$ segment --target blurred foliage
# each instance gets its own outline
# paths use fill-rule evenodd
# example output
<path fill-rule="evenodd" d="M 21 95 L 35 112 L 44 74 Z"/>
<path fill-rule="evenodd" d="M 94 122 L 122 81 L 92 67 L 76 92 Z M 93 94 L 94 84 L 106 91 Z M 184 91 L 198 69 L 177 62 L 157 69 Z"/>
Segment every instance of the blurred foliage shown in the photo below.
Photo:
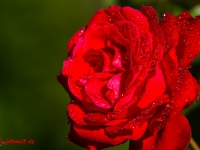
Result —
<path fill-rule="evenodd" d="M 186 1 L 180 0 L 104 0 L 100 1 L 96 0 L 59 0 L 55 1 L 39 0 L 11 0 L 13 1 L 0 0 L 0 46 L 1 50 L 0 59 L 0 68 L 1 70 L 0 79 L 0 136 L 3 140 L 10 139 L 19 140 L 25 138 L 28 140 L 32 138 L 36 142 L 32 145 L 10 145 L 0 147 L 1 149 L 12 150 L 24 150 L 63 149 L 71 150 L 76 149 L 83 149 L 70 142 L 66 142 L 65 138 L 68 133 L 69 127 L 66 112 L 66 105 L 69 101 L 68 95 L 57 81 L 56 77 L 61 70 L 63 61 L 67 56 L 66 50 L 67 42 L 73 34 L 87 23 L 95 11 L 103 7 L 107 7 L 111 5 L 131 6 L 140 9 L 141 5 L 152 5 L 157 11 L 159 16 L 164 12 L 169 11 L 176 15 L 185 10 L 189 10 L 194 15 L 200 14 L 200 3 L 195 0 Z M 192 128 L 194 138 L 200 145 L 200 118 L 198 120 L 200 103 L 198 100 L 195 104 L 184 112 L 189 120 Z M 191 71 L 194 76 L 200 81 L 200 57 L 194 61 Z M 115 150 L 128 149 L 128 143 L 112 148 L 108 148 L 108 150 Z"/>

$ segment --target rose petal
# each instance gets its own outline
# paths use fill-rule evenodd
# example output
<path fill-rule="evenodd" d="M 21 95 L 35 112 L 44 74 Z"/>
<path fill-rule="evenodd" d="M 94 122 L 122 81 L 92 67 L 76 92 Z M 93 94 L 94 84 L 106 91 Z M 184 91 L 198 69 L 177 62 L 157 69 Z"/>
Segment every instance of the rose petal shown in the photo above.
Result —
<path fill-rule="evenodd" d="M 167 89 L 170 93 L 172 92 L 177 81 L 178 75 L 178 63 L 176 54 L 175 49 L 172 48 L 170 51 L 164 53 L 164 55 L 162 60 L 163 68 L 164 66 L 163 72 L 165 73 L 166 77 L 166 82 L 168 86 L 168 89 Z"/>
<path fill-rule="evenodd" d="M 180 20 L 183 19 L 187 19 L 192 18 L 192 17 L 188 11 L 183 11 L 183 12 L 179 14 L 176 18 Z"/>
<path fill-rule="evenodd" d="M 89 128 L 91 129 L 83 128 L 79 127 L 81 126 L 73 125 L 73 127 L 76 133 L 81 137 L 83 137 L 90 141 L 98 142 L 104 144 L 102 145 L 107 145 L 112 146 L 117 145 L 127 140 L 130 136 L 131 135 L 119 136 L 114 137 L 116 138 L 111 138 L 107 136 L 104 130 L 104 128 Z"/>
<path fill-rule="evenodd" d="M 149 60 L 148 60 L 152 51 L 153 47 L 153 40 L 154 40 L 151 33 L 147 32 L 146 32 L 143 37 L 141 37 L 140 47 L 139 48 L 135 57 L 136 63 L 141 66 L 139 67 L 142 68 L 148 64 Z"/>
<path fill-rule="evenodd" d="M 199 92 L 199 85 L 196 79 L 192 76 L 190 72 L 186 69 L 187 70 L 179 70 L 179 77 L 177 83 L 177 84 L 174 88 L 174 93 L 172 93 L 172 97 L 173 96 L 171 101 L 173 101 L 172 105 L 173 104 L 175 108 L 174 112 L 179 112 L 185 108 L 183 107 L 190 106 L 190 104 L 196 100 Z"/>
<path fill-rule="evenodd" d="M 157 14 L 155 10 L 152 6 L 142 6 L 141 11 L 148 19 L 149 24 L 150 28 L 150 32 L 154 34 L 156 38 L 157 37 L 158 38 L 160 43 L 164 46 L 165 42 L 164 41 L 164 37 L 161 29 L 158 23 L 158 18 Z"/>
<path fill-rule="evenodd" d="M 200 51 L 200 35 L 199 37 L 200 31 L 200 17 L 191 18 L 191 17 L 188 13 L 184 12 L 178 16 L 177 19 L 177 23 L 179 30 L 179 35 L 180 37 L 179 42 L 176 49 L 179 65 L 181 67 L 187 67 L 190 62 L 195 58 Z"/>
<path fill-rule="evenodd" d="M 86 95 L 85 98 L 86 96 L 86 100 L 82 101 L 84 100 L 81 101 L 82 103 L 88 111 L 96 111 L 104 113 L 108 113 L 110 111 L 107 109 L 101 108 L 95 105 L 93 101 L 89 98 L 88 99 Z"/>
<path fill-rule="evenodd" d="M 91 19 L 88 24 L 89 27 L 93 25 L 94 24 L 96 24 L 104 22 L 115 23 L 117 21 L 121 21 L 125 20 L 123 16 L 121 15 L 120 11 L 121 7 L 117 6 L 110 6 L 109 9 L 103 9 L 99 10 L 95 13 Z"/>
<path fill-rule="evenodd" d="M 105 133 L 105 129 L 103 128 L 84 128 L 75 124 L 72 126 L 77 134 L 81 137 L 87 139 L 92 142 L 98 142 L 103 144 L 101 145 L 105 145 L 114 146 L 124 142 L 129 139 L 137 139 L 141 137 L 144 133 L 148 125 L 146 121 L 141 127 L 136 128 L 132 129 L 133 131 L 126 135 L 122 135 L 114 137 L 110 137 Z M 107 126 L 111 129 L 112 126 Z"/>
<path fill-rule="evenodd" d="M 163 14 L 163 16 L 162 16 L 160 25 L 163 32 L 166 43 L 166 47 L 168 51 L 171 49 L 175 48 L 178 43 L 179 39 L 179 37 L 178 28 L 176 23 L 176 19 L 171 13 L 167 12 L 168 13 Z"/>
<path fill-rule="evenodd" d="M 74 47 L 77 43 L 78 40 L 80 40 L 78 39 L 82 37 L 86 29 L 84 26 L 83 28 L 77 31 L 71 38 L 68 43 L 68 56 L 71 56 L 71 52 L 73 51 Z"/>
<path fill-rule="evenodd" d="M 97 150 L 108 147 L 111 145 L 100 143 L 101 142 L 97 142 L 89 140 L 86 138 L 79 136 L 75 130 L 74 130 L 73 126 L 71 126 L 69 134 L 67 138 L 68 141 L 71 141 L 76 144 L 82 147 L 87 148 L 91 150 Z"/>
<path fill-rule="evenodd" d="M 120 73 L 114 76 L 108 81 L 107 85 L 108 89 L 112 90 L 112 91 L 114 94 L 114 98 L 117 99 L 119 98 L 119 96 L 121 89 L 121 84 L 124 84 L 121 82 L 122 74 L 123 73 Z M 114 103 L 114 101 L 111 102 Z"/>
<path fill-rule="evenodd" d="M 105 126 L 112 126 L 117 125 L 124 124 L 129 120 L 127 119 L 120 119 L 118 120 L 112 120 L 105 124 Z"/>
<path fill-rule="evenodd" d="M 142 108 L 142 109 L 146 107 L 151 103 L 156 100 L 156 99 L 164 94 L 166 87 L 165 82 L 165 78 L 162 72 L 162 71 L 158 65 L 156 68 L 156 72 L 155 76 L 154 76 L 147 81 L 143 96 L 142 97 L 139 101 L 137 105 L 141 108 Z"/>
<path fill-rule="evenodd" d="M 146 132 L 144 136 L 140 139 L 136 141 L 131 140 L 129 150 L 137 149 L 144 150 L 168 150 L 183 150 L 187 149 L 191 136 L 191 131 L 190 126 L 186 118 L 181 114 L 177 114 L 177 115 L 172 116 L 164 129 L 160 131 L 159 135 L 151 135 L 149 131 Z M 181 123 L 181 127 L 180 125 Z"/>
<path fill-rule="evenodd" d="M 119 29 L 119 31 L 124 35 L 122 36 L 130 41 L 129 45 L 130 43 L 130 49 L 127 49 L 127 53 L 128 57 L 127 57 L 129 61 L 130 65 L 130 67 L 132 67 L 134 62 L 134 57 L 137 53 L 139 45 L 140 39 L 140 33 L 137 26 L 134 24 L 130 22 L 124 21 L 119 21 L 121 22 L 117 22 L 116 25 Z"/>
<path fill-rule="evenodd" d="M 80 58 L 76 58 L 72 61 L 71 62 L 69 66 L 63 66 L 63 71 L 68 70 L 68 77 L 74 80 L 75 81 L 79 81 L 79 80 L 82 76 L 86 76 L 90 75 L 94 73 L 94 68 L 91 66 L 90 65 L 88 62 L 87 64 L 81 56 Z M 81 63 L 81 67 L 80 65 Z M 65 73 L 64 71 L 63 73 Z"/>
<path fill-rule="evenodd" d="M 137 26 L 138 30 L 142 36 L 143 35 L 144 35 L 145 32 L 148 31 L 149 27 L 149 24 L 146 16 L 145 16 L 138 10 L 134 9 L 130 7 L 123 7 L 121 10 L 121 12 L 124 17 L 128 22 L 132 22 L 133 23 Z"/>
<path fill-rule="evenodd" d="M 120 33 L 118 28 L 114 25 L 106 22 L 101 22 L 103 23 L 93 24 L 92 26 L 88 27 L 86 33 L 85 31 L 83 42 L 84 40 L 84 44 L 83 48 L 85 53 L 88 50 L 94 49 L 98 50 L 103 49 L 106 47 L 106 42 L 110 39 L 114 39 L 115 37 L 122 36 L 122 34 Z"/>
<path fill-rule="evenodd" d="M 108 109 L 112 108 L 111 107 L 111 106 L 107 100 L 106 100 L 104 96 L 105 96 L 104 93 L 105 93 L 107 89 L 105 89 L 107 84 L 107 81 L 101 81 L 98 77 L 97 79 L 97 75 L 94 75 L 91 79 L 85 86 L 85 91 L 86 93 L 94 103 L 97 106 L 101 108 Z"/>
<path fill-rule="evenodd" d="M 133 117 L 137 116 L 137 115 L 140 111 L 141 109 L 136 105 L 137 99 L 138 101 L 138 96 L 134 96 L 129 103 L 125 104 L 120 107 L 119 105 L 117 109 L 117 107 L 115 107 L 112 118 L 115 119 L 120 119 Z"/>
<path fill-rule="evenodd" d="M 118 102 L 116 104 L 114 108 L 114 114 L 118 114 L 122 112 L 124 109 L 128 107 L 127 105 L 131 103 L 132 104 L 136 102 L 137 101 L 137 97 L 134 98 L 134 95 L 136 90 L 140 83 L 139 81 L 136 85 L 135 83 L 135 86 L 134 86 L 128 91 L 121 95 L 121 97 L 120 97 Z"/>
<path fill-rule="evenodd" d="M 85 112 L 86 110 L 82 107 L 84 106 L 82 106 L 78 103 L 71 103 L 67 105 L 68 114 L 70 118 L 71 119 L 75 122 L 80 125 L 86 125 L 88 124 L 84 121 L 83 117 L 85 116 Z"/>
<path fill-rule="evenodd" d="M 95 112 L 97 111 L 93 112 L 90 112 L 86 113 L 84 117 L 84 121 L 88 123 L 88 125 L 99 126 L 106 124 L 109 120 L 106 115 L 106 114 L 99 112 Z"/>
<path fill-rule="evenodd" d="M 164 130 L 161 134 L 161 138 L 159 139 L 158 146 L 158 150 L 164 150 L 162 149 L 169 150 L 182 150 L 187 149 L 191 136 L 191 131 L 189 123 L 187 119 L 182 114 L 178 114 L 176 115 L 171 117 L 167 125 L 164 129 Z M 181 123 L 181 127 L 180 125 Z"/>

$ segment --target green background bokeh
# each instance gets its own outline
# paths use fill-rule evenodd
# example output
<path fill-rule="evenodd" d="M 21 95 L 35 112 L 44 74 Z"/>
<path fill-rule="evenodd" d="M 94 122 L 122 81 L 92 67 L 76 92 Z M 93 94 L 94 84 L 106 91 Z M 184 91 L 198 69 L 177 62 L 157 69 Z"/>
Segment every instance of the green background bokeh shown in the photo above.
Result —
<path fill-rule="evenodd" d="M 66 142 L 65 138 L 69 129 L 66 111 L 66 106 L 69 101 L 68 95 L 60 84 L 57 82 L 56 77 L 62 69 L 63 60 L 67 58 L 67 43 L 71 36 L 80 28 L 87 24 L 94 12 L 101 8 L 107 7 L 112 4 L 124 6 L 128 5 L 138 9 L 143 5 L 153 5 L 160 16 L 164 12 L 169 11 L 176 15 L 185 10 L 190 11 L 194 16 L 200 14 L 200 3 L 195 0 L 186 1 L 176 0 L 117 0 L 58 0 L 54 1 L 42 0 L 1 0 L 0 3 L 0 136 L 3 140 L 10 139 L 20 140 L 24 138 L 28 139 L 34 139 L 34 144 L 0 146 L 0 149 L 13 150 L 43 150 L 45 149 L 52 150 L 56 149 L 65 150 L 83 149 L 70 142 Z M 200 102 L 198 101 L 188 109 L 184 111 L 191 124 L 194 139 L 200 144 L 200 109 Z M 198 58 L 192 63 L 193 67 L 191 70 L 192 74 L 200 81 L 200 58 Z M 117 150 L 128 149 L 128 142 L 117 147 L 109 148 L 107 150 Z"/>

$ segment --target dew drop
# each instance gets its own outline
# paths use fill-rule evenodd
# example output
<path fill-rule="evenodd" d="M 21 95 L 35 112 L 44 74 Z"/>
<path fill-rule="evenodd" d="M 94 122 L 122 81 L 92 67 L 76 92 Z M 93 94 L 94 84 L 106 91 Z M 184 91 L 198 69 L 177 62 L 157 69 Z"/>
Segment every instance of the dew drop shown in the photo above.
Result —
<path fill-rule="evenodd" d="M 185 41 L 186 46 L 189 46 L 191 44 L 188 40 L 186 43 Z"/>
<path fill-rule="evenodd" d="M 83 35 L 84 31 L 84 29 L 82 29 L 79 33 L 80 36 Z"/>
<path fill-rule="evenodd" d="M 162 122 L 163 121 L 161 117 L 155 120 L 158 122 Z"/>
<path fill-rule="evenodd" d="M 71 110 L 68 112 L 73 113 L 74 113 L 74 110 Z"/>
<path fill-rule="evenodd" d="M 188 58 L 191 59 L 193 55 L 193 53 L 189 53 L 191 54 L 188 54 Z"/>
<path fill-rule="evenodd" d="M 170 108 L 171 107 L 168 103 L 166 106 L 166 108 Z"/>
<path fill-rule="evenodd" d="M 176 89 L 176 91 L 180 91 L 180 87 L 177 86 Z"/>
<path fill-rule="evenodd" d="M 101 107 L 105 107 L 105 104 L 103 103 L 101 103 Z"/>

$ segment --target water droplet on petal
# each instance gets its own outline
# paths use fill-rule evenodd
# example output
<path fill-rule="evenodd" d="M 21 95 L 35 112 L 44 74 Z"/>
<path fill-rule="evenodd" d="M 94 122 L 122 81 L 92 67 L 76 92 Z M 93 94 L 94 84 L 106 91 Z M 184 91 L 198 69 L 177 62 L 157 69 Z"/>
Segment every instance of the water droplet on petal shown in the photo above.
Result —
<path fill-rule="evenodd" d="M 188 56 L 189 59 L 191 59 L 193 55 L 193 53 L 190 53 Z"/>
<path fill-rule="evenodd" d="M 185 42 L 186 46 L 189 46 L 191 43 L 188 41 Z"/>

